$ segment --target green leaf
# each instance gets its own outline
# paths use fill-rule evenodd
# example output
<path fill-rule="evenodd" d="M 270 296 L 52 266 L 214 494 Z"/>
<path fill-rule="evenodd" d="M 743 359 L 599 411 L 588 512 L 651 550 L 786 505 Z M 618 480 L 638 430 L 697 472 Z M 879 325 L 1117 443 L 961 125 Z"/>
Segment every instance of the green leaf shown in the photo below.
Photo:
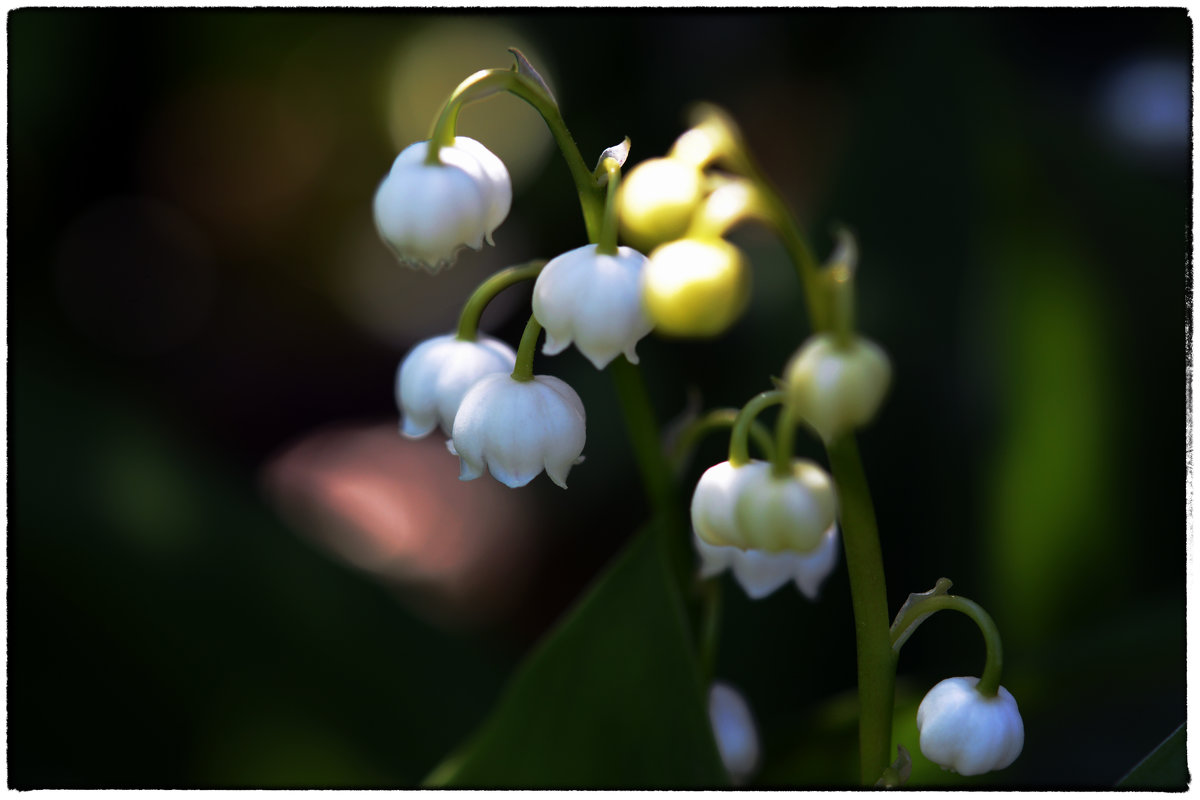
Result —
<path fill-rule="evenodd" d="M 461 750 L 433 771 L 426 781 L 428 786 L 641 788 L 654 787 L 713 787 L 729 785 L 709 725 L 706 702 L 682 602 L 668 572 L 655 527 L 644 529 L 580 603 L 522 665 L 489 718 Z"/>
<path fill-rule="evenodd" d="M 1186 759 L 1186 723 L 1180 726 L 1126 775 L 1116 785 L 1122 788 L 1165 789 L 1185 789 L 1189 781 Z"/>

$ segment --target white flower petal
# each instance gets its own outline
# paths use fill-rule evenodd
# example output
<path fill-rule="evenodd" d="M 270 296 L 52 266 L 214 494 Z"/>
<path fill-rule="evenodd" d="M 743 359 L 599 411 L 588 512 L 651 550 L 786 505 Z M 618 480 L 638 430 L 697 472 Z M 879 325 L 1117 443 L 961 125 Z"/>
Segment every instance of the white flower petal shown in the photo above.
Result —
<path fill-rule="evenodd" d="M 794 555 L 793 577 L 797 587 L 809 600 L 814 601 L 818 598 L 821 586 L 836 565 L 839 551 L 838 528 L 834 523 L 823 536 L 821 542 L 814 551 L 806 555 Z"/>
<path fill-rule="evenodd" d="M 426 435 L 438 425 L 449 435 L 459 406 L 468 389 L 482 377 L 495 373 L 510 373 L 515 364 L 515 354 L 509 346 L 494 338 L 480 335 L 476 341 L 463 341 L 450 334 L 432 338 L 420 343 L 405 356 L 397 371 L 395 385 L 396 401 L 402 415 L 402 434 L 415 438 Z"/>
<path fill-rule="evenodd" d="M 760 599 L 769 595 L 792 579 L 794 570 L 794 557 L 789 553 L 769 553 L 758 550 L 743 550 L 736 548 L 732 560 L 732 568 L 734 575 L 749 597 L 753 599 Z"/>

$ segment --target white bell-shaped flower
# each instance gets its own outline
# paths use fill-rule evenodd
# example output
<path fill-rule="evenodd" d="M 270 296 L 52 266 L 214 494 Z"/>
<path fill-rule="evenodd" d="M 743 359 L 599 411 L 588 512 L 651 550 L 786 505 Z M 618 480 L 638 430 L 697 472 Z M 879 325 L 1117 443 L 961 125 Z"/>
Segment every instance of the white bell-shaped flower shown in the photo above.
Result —
<path fill-rule="evenodd" d="M 597 252 L 597 245 L 589 244 L 558 256 L 545 265 L 535 284 L 532 302 L 533 314 L 546 332 L 543 353 L 554 356 L 573 343 L 598 369 L 602 369 L 622 351 L 631 363 L 638 363 L 635 344 L 652 330 L 653 325 L 643 308 L 641 278 L 646 258 L 635 250 L 621 246 L 616 254 L 606 255 Z"/>
<path fill-rule="evenodd" d="M 745 466 L 735 466 L 728 460 L 709 467 L 703 474 L 694 489 L 691 506 L 691 521 L 697 537 L 708 544 L 721 547 L 730 546 L 741 548 L 746 546 L 736 521 L 735 511 L 737 499 L 744 483 L 753 474 L 745 471 Z"/>
<path fill-rule="evenodd" d="M 461 460 L 460 480 L 479 478 L 486 469 L 499 481 L 512 488 L 527 485 L 543 468 L 553 482 L 565 489 L 569 469 L 579 461 L 585 442 L 585 411 L 579 396 L 569 385 L 554 376 L 536 376 L 527 381 L 519 381 L 506 374 L 492 374 L 484 377 L 474 384 L 464 397 L 454 420 L 451 447 Z"/>
<path fill-rule="evenodd" d="M 708 713 L 721 759 L 734 784 L 743 784 L 751 777 L 758 767 L 760 751 L 759 739 L 754 719 L 748 704 L 742 694 L 725 682 L 714 682 L 710 688 L 708 703 Z"/>
<path fill-rule="evenodd" d="M 439 424 L 447 436 L 451 435 L 456 414 L 466 392 L 482 377 L 495 373 L 511 373 L 515 364 L 515 353 L 505 342 L 481 334 L 476 341 L 464 341 L 451 334 L 431 338 L 415 346 L 403 359 L 397 371 L 395 383 L 395 396 L 401 415 L 401 433 L 410 438 L 419 438 L 428 434 Z"/>
<path fill-rule="evenodd" d="M 701 560 L 701 575 L 706 578 L 714 576 L 727 569 L 731 570 L 736 580 L 751 599 L 763 599 L 791 580 L 809 600 L 815 601 L 819 596 L 821 586 L 836 565 L 839 551 L 838 527 L 834 524 L 825 533 L 816 549 L 806 554 L 787 551 L 773 553 L 756 549 L 744 549 L 734 546 L 713 545 L 694 534 L 694 543 Z"/>
<path fill-rule="evenodd" d="M 836 499 L 827 476 L 814 464 L 797 460 L 793 470 L 804 479 L 774 479 L 767 462 L 755 461 L 737 467 L 726 461 L 709 468 L 698 482 L 692 498 L 691 513 L 696 548 L 701 560 L 701 574 L 708 578 L 729 568 L 751 599 L 766 597 L 791 579 L 809 599 L 816 599 L 821 585 L 837 563 L 838 531 L 836 524 Z M 762 538 L 784 542 L 790 537 L 804 540 L 806 547 L 766 550 Z M 807 527 L 825 524 L 814 543 L 810 545 Z M 781 536 L 777 528 L 792 526 L 800 533 L 788 532 Z M 762 503 L 763 508 L 740 508 L 749 501 Z M 789 481 L 797 486 L 780 485 Z"/>
<path fill-rule="evenodd" d="M 502 162 L 482 145 L 465 137 L 456 137 L 454 146 L 442 146 L 438 152 L 439 165 L 426 164 L 429 141 L 414 143 L 401 152 L 377 190 L 374 200 L 375 223 L 382 237 L 404 263 L 434 271 L 449 265 L 463 246 L 481 250 L 485 237 L 490 244 L 492 233 L 506 217 L 511 205 L 511 182 Z"/>
<path fill-rule="evenodd" d="M 928 692 L 918 708 L 917 725 L 921 752 L 934 763 L 965 776 L 971 776 L 1005 768 L 1014 762 L 1022 750 L 1024 739 L 1023 723 L 1015 699 L 1002 685 L 995 697 L 986 697 L 977 690 L 978 677 L 956 677 L 941 681 Z"/>

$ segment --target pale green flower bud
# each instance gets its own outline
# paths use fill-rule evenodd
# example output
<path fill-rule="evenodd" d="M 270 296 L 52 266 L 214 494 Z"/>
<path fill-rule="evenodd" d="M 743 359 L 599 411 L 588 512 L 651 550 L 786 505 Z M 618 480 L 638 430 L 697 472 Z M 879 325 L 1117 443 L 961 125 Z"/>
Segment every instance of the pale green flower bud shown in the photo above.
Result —
<path fill-rule="evenodd" d="M 827 473 L 813 462 L 796 458 L 791 464 L 791 472 L 785 476 L 775 476 L 770 463 L 755 461 L 739 468 L 748 472 L 736 500 L 735 520 L 746 548 L 775 553 L 784 551 L 810 553 L 818 547 L 825 532 L 836 522 L 837 500 L 832 482 Z"/>
<path fill-rule="evenodd" d="M 862 337 L 855 337 L 848 346 L 842 347 L 831 333 L 822 333 L 809 338 L 793 356 L 785 368 L 788 400 L 795 415 L 813 427 L 826 442 L 869 422 L 878 410 L 890 384 L 891 368 L 887 355 L 876 344 Z"/>

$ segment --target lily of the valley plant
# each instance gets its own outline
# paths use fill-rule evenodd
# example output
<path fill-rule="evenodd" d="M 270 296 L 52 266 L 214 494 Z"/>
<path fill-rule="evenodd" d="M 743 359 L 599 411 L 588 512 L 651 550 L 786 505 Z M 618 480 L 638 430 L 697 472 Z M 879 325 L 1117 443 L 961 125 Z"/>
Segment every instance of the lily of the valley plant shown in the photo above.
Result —
<path fill-rule="evenodd" d="M 479 249 L 495 235 L 513 204 L 511 181 L 502 162 L 481 143 L 455 134 L 460 107 L 501 90 L 513 93 L 537 109 L 552 132 L 575 181 L 587 238 L 564 254 L 545 254 L 488 278 L 466 301 L 457 330 L 421 342 L 404 357 L 395 380 L 403 434 L 418 438 L 439 429 L 460 461 L 463 481 L 489 475 L 510 487 L 523 487 L 543 472 L 561 488 L 585 450 L 586 404 L 564 380 L 532 371 L 541 332 L 545 357 L 575 346 L 597 369 L 612 372 L 628 414 L 647 418 L 635 347 L 648 333 L 695 338 L 719 337 L 740 318 L 752 289 L 750 261 L 726 236 L 742 222 L 763 223 L 779 235 L 799 278 L 813 332 L 778 371 L 784 379 L 773 387 L 769 375 L 741 409 L 715 409 L 694 417 L 680 435 L 673 455 L 684 462 L 701 434 L 729 428 L 728 460 L 709 466 L 694 488 L 690 509 L 697 581 L 710 581 L 727 569 L 751 598 L 762 598 L 792 583 L 810 600 L 818 603 L 820 586 L 844 557 L 850 580 L 858 660 L 860 782 L 867 786 L 895 786 L 906 772 L 904 758 L 893 761 L 892 718 L 899 650 L 925 618 L 945 608 L 965 613 L 979 626 L 988 650 L 981 677 L 951 677 L 930 689 L 917 714 L 920 753 L 945 769 L 971 776 L 1008 767 L 1023 749 L 1023 727 L 1015 699 L 1000 683 L 1003 656 L 996 626 L 979 604 L 949 593 L 950 581 L 942 579 L 932 591 L 913 595 L 890 623 L 883 565 L 872 503 L 854 431 L 871 422 L 884 402 L 893 372 L 886 352 L 857 329 L 854 293 L 860 255 L 851 232 L 838 230 L 836 248 L 821 265 L 777 192 L 756 165 L 730 116 L 708 104 L 693 109 L 690 125 L 666 155 L 645 160 L 622 178 L 630 140 L 603 152 L 594 171 L 586 166 L 547 87 L 523 56 L 516 52 L 517 66 L 474 73 L 454 90 L 435 121 L 432 138 L 403 149 L 376 191 L 374 209 L 377 231 L 403 264 L 436 271 L 450 267 L 462 247 Z M 735 688 L 713 680 L 708 706 L 716 744 L 733 782 L 749 781 L 761 758 L 751 710 Z M 524 280 L 533 280 L 532 311 L 517 350 L 477 330 L 482 310 L 497 293 Z M 661 501 L 654 469 L 669 469 L 659 441 L 645 441 L 644 429 L 633 437 L 648 490 Z M 826 465 L 795 456 L 796 435 L 814 436 L 826 452 Z M 756 417 L 778 405 L 773 433 Z M 715 641 L 698 643 L 710 664 Z"/>

